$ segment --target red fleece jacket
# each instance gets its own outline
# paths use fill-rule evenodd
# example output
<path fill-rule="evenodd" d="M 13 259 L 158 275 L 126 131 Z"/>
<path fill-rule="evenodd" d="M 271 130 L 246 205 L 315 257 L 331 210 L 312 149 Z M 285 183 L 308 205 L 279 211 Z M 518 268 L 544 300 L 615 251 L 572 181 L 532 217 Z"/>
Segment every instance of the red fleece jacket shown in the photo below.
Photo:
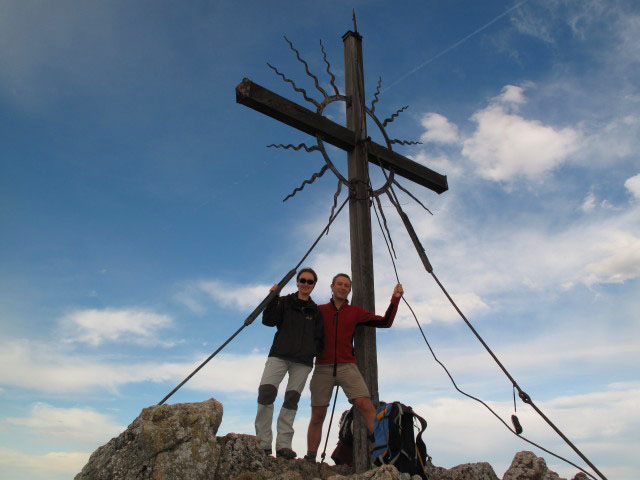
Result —
<path fill-rule="evenodd" d="M 347 300 L 341 305 L 340 310 L 336 309 L 333 299 L 327 304 L 319 305 L 319 309 L 322 314 L 324 325 L 324 350 L 316 357 L 316 364 L 351 363 L 356 363 L 353 346 L 353 338 L 357 327 L 362 325 L 380 328 L 390 328 L 393 322 L 398 308 L 400 297 L 393 296 L 384 317 L 373 314 L 358 306 L 349 305 Z"/>

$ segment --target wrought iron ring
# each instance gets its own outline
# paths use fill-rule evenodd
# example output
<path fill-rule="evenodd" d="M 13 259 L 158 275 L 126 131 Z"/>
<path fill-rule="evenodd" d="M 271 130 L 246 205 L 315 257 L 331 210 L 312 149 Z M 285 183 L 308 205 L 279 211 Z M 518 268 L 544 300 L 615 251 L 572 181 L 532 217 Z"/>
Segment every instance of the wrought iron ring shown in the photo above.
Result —
<path fill-rule="evenodd" d="M 316 135 L 317 145 L 327 165 L 342 184 L 344 184 L 347 188 L 351 188 L 350 183 L 339 171 L 335 166 L 328 155 L 324 146 L 324 143 L 320 135 Z M 383 125 L 369 108 L 365 106 L 364 109 L 367 115 L 370 116 L 378 127 L 384 138 L 388 149 L 392 151 L 391 143 L 389 138 Z M 342 101 L 346 103 L 348 100 L 346 96 L 342 95 L 334 95 L 325 98 L 321 104 L 317 108 L 317 113 L 321 116 L 326 106 L 337 101 Z M 394 171 L 389 169 L 389 174 L 386 178 L 385 184 L 381 187 L 375 190 L 371 190 L 370 197 L 376 197 L 388 190 L 394 180 Z M 381 164 L 379 168 L 384 169 Z M 367 138 L 366 142 L 371 140 Z M 366 151 L 366 143 L 365 144 Z"/>

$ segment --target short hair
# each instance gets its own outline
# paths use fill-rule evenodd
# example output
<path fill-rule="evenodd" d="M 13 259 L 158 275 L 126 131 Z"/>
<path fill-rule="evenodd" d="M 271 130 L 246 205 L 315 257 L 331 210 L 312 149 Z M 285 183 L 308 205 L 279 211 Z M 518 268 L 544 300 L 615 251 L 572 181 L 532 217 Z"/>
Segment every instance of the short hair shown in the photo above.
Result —
<path fill-rule="evenodd" d="M 314 282 L 318 283 L 317 282 L 317 275 L 315 271 L 311 268 L 307 267 L 302 269 L 298 272 L 296 279 L 296 281 L 298 281 L 301 275 L 301 274 L 306 272 L 311 273 L 314 278 Z"/>
<path fill-rule="evenodd" d="M 350 276 L 344 273 L 338 273 L 333 277 L 331 285 L 334 285 L 337 278 L 343 276 L 341 277 L 345 277 L 350 281 L 348 282 L 352 283 Z"/>

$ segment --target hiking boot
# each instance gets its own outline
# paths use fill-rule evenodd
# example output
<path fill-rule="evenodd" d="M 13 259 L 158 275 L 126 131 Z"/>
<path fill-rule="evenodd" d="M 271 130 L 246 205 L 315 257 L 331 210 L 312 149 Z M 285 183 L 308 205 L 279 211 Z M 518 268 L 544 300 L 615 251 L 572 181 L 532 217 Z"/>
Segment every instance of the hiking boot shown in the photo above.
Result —
<path fill-rule="evenodd" d="M 270 456 L 272 455 L 272 450 L 271 448 L 268 448 L 264 449 L 264 451 L 265 455 Z"/>
<path fill-rule="evenodd" d="M 306 461 L 312 463 L 316 463 L 316 458 L 315 456 L 311 456 L 307 454 L 302 458 Z"/>
<path fill-rule="evenodd" d="M 279 458 L 284 458 L 288 460 L 295 459 L 297 456 L 296 452 L 289 448 L 282 448 L 276 451 L 276 457 Z"/>

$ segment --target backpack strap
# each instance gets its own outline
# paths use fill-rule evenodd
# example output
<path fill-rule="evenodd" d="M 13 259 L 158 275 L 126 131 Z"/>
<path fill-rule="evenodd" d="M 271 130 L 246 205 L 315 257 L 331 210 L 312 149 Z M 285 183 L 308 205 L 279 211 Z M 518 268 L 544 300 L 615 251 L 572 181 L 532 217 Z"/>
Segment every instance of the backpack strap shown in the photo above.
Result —
<path fill-rule="evenodd" d="M 427 426 L 426 420 L 414 412 L 413 414 L 420 424 L 420 428 L 418 433 L 416 436 L 416 449 L 417 459 L 422 471 L 426 473 L 427 464 L 431 461 L 431 457 L 427 454 L 426 446 L 422 438 L 422 434 L 425 430 Z"/>
<path fill-rule="evenodd" d="M 425 419 L 418 415 L 412 410 L 411 410 L 413 417 L 419 421 L 421 427 L 416 437 L 420 437 L 427 427 L 427 423 Z"/>

